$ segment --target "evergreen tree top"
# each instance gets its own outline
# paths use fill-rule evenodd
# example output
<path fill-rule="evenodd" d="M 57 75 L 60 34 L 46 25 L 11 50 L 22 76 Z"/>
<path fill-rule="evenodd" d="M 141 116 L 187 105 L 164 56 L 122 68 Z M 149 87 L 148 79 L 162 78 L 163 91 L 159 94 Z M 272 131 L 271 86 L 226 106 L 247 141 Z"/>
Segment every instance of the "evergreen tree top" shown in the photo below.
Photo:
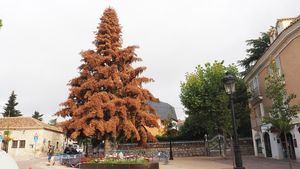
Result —
<path fill-rule="evenodd" d="M 34 118 L 41 121 L 44 120 L 42 118 L 43 114 L 41 114 L 37 111 L 34 111 L 33 115 L 31 116 Z"/>
<path fill-rule="evenodd" d="M 13 117 L 22 116 L 21 112 L 15 108 L 18 104 L 18 102 L 16 102 L 16 98 L 17 96 L 14 92 L 13 90 L 9 98 L 7 103 L 5 105 L 3 109 L 4 109 L 4 113 L 2 113 L 3 117 Z"/>
<path fill-rule="evenodd" d="M 96 46 L 97 50 L 101 55 L 106 53 L 108 49 L 113 49 L 120 48 L 122 43 L 121 36 L 121 28 L 119 24 L 119 22 L 116 11 L 112 8 L 108 8 L 104 11 L 103 15 L 100 20 L 101 20 L 100 24 L 99 24 L 94 43 Z"/>

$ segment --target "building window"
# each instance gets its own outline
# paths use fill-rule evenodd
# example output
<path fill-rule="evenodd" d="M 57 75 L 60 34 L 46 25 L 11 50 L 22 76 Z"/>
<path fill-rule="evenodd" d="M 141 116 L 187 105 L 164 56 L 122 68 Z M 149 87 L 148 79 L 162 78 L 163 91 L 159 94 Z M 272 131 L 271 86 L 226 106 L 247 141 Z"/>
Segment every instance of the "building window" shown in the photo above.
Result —
<path fill-rule="evenodd" d="M 19 148 L 25 148 L 25 140 L 20 140 L 20 143 Z"/>
<path fill-rule="evenodd" d="M 276 67 L 278 70 L 279 75 L 281 75 L 282 74 L 281 69 L 281 64 L 279 56 L 278 55 L 275 59 Z"/>
<path fill-rule="evenodd" d="M 281 66 L 280 58 L 278 55 L 277 58 L 276 56 L 272 62 L 272 64 L 275 64 L 275 67 L 278 71 L 278 73 L 281 77 L 282 73 Z M 273 73 L 273 69 L 272 71 L 271 65 L 268 66 L 269 75 Z"/>
<path fill-rule="evenodd" d="M 263 150 L 262 146 L 261 139 L 257 139 L 255 140 L 257 148 L 257 153 L 260 154 L 262 153 L 262 148 Z"/>
<path fill-rule="evenodd" d="M 18 146 L 18 141 L 17 140 L 13 140 L 12 143 L 12 148 L 17 148 Z"/>
<path fill-rule="evenodd" d="M 258 96 L 259 96 L 259 85 L 258 76 L 256 76 L 250 81 L 249 86 L 249 88 L 252 95 L 252 98 L 254 98 Z"/>

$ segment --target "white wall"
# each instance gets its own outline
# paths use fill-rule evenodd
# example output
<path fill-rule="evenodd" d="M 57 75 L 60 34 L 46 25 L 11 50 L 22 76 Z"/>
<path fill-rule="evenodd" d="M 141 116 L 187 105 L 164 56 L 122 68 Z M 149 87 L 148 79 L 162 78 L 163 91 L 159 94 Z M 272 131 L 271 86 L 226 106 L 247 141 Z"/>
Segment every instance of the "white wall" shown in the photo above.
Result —
<path fill-rule="evenodd" d="M 264 133 L 263 133 L 259 131 L 252 130 L 253 143 L 254 147 L 255 156 L 264 155 L 262 156 L 266 157 L 266 150 L 264 137 Z M 283 154 L 281 142 L 279 143 L 277 143 L 277 133 L 273 133 L 269 132 L 268 133 L 270 137 L 270 141 L 272 154 L 272 158 L 279 159 L 283 159 Z M 255 140 L 257 139 L 257 135 L 259 135 L 260 140 L 261 138 L 262 148 L 262 154 L 258 154 L 257 149 L 256 141 Z M 269 130 L 264 130 L 262 131 L 266 132 Z"/>
<path fill-rule="evenodd" d="M 13 139 L 9 142 L 8 149 L 8 153 L 14 157 L 22 157 L 37 156 L 46 155 L 46 154 L 48 150 L 48 142 L 50 139 L 51 145 L 52 145 L 56 146 L 56 142 L 59 142 L 59 150 L 62 150 L 62 146 L 64 141 L 64 137 L 62 133 L 53 132 L 48 130 L 40 129 L 32 129 L 28 130 L 9 130 L 10 132 L 10 137 Z M 13 140 L 18 140 L 18 148 L 12 148 L 12 144 Z M 25 140 L 25 148 L 19 148 L 20 142 L 19 140 Z M 34 140 L 34 136 L 36 132 L 38 135 L 38 140 L 35 144 Z M 4 131 L 1 132 L 4 133 Z"/>
<path fill-rule="evenodd" d="M 35 132 L 41 133 L 43 131 L 41 130 L 9 130 L 10 132 L 10 138 L 12 138 L 12 139 L 8 144 L 8 153 L 13 156 L 28 156 L 33 154 L 34 152 L 34 146 L 30 146 L 30 145 L 34 145 L 34 141 L 33 137 Z M 18 141 L 18 148 L 12 148 L 12 144 L 13 140 L 25 140 L 25 148 L 19 148 L 20 141 Z M 4 132 L 3 130 L 2 133 Z"/>
<path fill-rule="evenodd" d="M 43 134 L 42 135 L 43 140 L 46 140 L 44 141 L 48 148 L 48 141 L 50 141 L 50 145 L 55 146 L 55 150 L 58 151 L 63 151 L 64 137 L 62 133 L 53 132 L 48 130 L 44 130 Z M 57 145 L 57 141 L 58 143 L 58 148 Z"/>
<path fill-rule="evenodd" d="M 257 131 L 252 129 L 252 138 L 254 150 L 254 155 L 257 156 L 258 156 L 257 146 L 256 143 L 255 138 L 256 140 L 255 136 L 257 132 L 255 132 Z"/>
<path fill-rule="evenodd" d="M 279 144 L 277 141 L 277 133 L 273 133 L 269 132 L 268 133 L 270 137 L 270 139 L 272 154 L 272 158 L 279 159 L 283 159 L 283 154 L 281 141 L 279 141 Z M 280 138 L 278 139 L 280 140 Z"/>
<path fill-rule="evenodd" d="M 255 156 L 266 156 L 265 149 L 264 141 L 262 135 L 263 134 L 259 131 L 253 130 L 252 128 L 252 136 L 254 148 L 254 152 Z M 261 143 L 261 148 L 262 152 L 260 153 L 258 153 L 258 151 L 256 143 L 256 139 L 260 139 Z"/>
<path fill-rule="evenodd" d="M 282 159 L 284 158 L 283 153 L 283 149 L 281 141 L 278 144 L 277 139 L 277 137 L 278 133 L 274 133 L 268 132 L 270 139 L 272 154 L 272 158 L 277 159 Z M 259 156 L 258 151 L 257 153 L 257 148 L 255 140 L 256 138 L 254 137 L 258 134 L 261 140 L 262 144 L 262 150 L 263 156 L 267 157 L 266 156 L 266 152 L 263 135 L 261 132 L 258 132 L 254 130 L 252 130 L 252 134 L 253 140 L 254 150 L 255 156 Z M 300 135 L 296 127 L 292 130 L 291 131 L 292 135 L 295 136 L 295 137 L 297 141 L 297 147 L 295 147 L 295 152 L 297 160 L 300 161 Z M 280 141 L 280 138 L 279 139 Z"/>
<path fill-rule="evenodd" d="M 291 130 L 291 134 L 292 134 L 294 139 L 296 139 L 297 143 L 297 147 L 295 147 L 295 152 L 297 161 L 300 161 L 300 134 L 298 130 L 298 128 L 300 125 L 295 125 L 294 129 Z"/>

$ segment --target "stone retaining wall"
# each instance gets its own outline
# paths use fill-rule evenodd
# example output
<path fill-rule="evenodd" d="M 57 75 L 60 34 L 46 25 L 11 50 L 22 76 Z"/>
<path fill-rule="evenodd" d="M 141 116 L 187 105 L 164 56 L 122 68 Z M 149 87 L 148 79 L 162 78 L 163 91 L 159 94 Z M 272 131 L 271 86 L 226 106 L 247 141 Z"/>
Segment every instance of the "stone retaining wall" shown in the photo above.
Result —
<path fill-rule="evenodd" d="M 172 146 L 173 156 L 176 157 L 184 157 L 199 156 L 203 156 L 205 155 L 205 151 L 204 142 L 198 141 L 187 141 L 183 142 L 172 142 Z M 170 146 L 169 142 L 161 142 L 157 143 L 150 143 L 148 148 L 146 149 L 138 147 L 137 144 L 122 144 L 118 146 L 118 150 L 132 151 L 133 150 L 144 152 L 146 156 L 151 156 L 151 154 L 155 154 L 157 152 L 162 152 L 168 155 L 170 150 Z"/>
<path fill-rule="evenodd" d="M 254 150 L 252 138 L 242 138 L 239 140 L 241 152 L 242 155 L 254 155 Z"/>
<path fill-rule="evenodd" d="M 206 156 L 208 153 L 210 156 L 218 156 L 220 155 L 219 148 L 218 148 L 214 150 L 209 150 L 209 153 L 206 150 L 204 141 L 182 141 L 180 142 L 172 142 L 172 146 L 173 156 L 176 157 L 183 157 L 202 156 Z M 147 149 L 139 147 L 138 146 L 137 144 L 122 144 L 118 145 L 118 150 L 129 152 L 132 151 L 136 151 L 136 153 L 145 155 L 146 156 L 152 156 L 153 154 L 157 154 L 157 152 L 163 152 L 168 155 L 170 150 L 170 146 L 169 142 L 161 142 L 157 143 L 149 143 Z M 253 145 L 252 140 L 251 138 L 244 138 L 240 139 L 240 146 L 242 154 L 243 155 L 253 155 L 254 153 Z M 231 155 L 231 148 L 228 144 L 227 155 Z"/>

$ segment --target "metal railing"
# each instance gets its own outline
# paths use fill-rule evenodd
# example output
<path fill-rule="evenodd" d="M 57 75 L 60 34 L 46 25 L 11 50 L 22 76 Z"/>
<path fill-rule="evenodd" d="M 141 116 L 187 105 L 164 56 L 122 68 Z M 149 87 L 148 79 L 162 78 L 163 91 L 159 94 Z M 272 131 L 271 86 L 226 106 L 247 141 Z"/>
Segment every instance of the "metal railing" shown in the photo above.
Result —
<path fill-rule="evenodd" d="M 53 157 L 55 157 L 55 161 L 59 162 L 62 165 L 66 165 L 64 166 L 70 167 L 79 168 L 80 163 L 81 161 L 80 162 L 82 155 L 83 154 L 58 154 Z"/>

